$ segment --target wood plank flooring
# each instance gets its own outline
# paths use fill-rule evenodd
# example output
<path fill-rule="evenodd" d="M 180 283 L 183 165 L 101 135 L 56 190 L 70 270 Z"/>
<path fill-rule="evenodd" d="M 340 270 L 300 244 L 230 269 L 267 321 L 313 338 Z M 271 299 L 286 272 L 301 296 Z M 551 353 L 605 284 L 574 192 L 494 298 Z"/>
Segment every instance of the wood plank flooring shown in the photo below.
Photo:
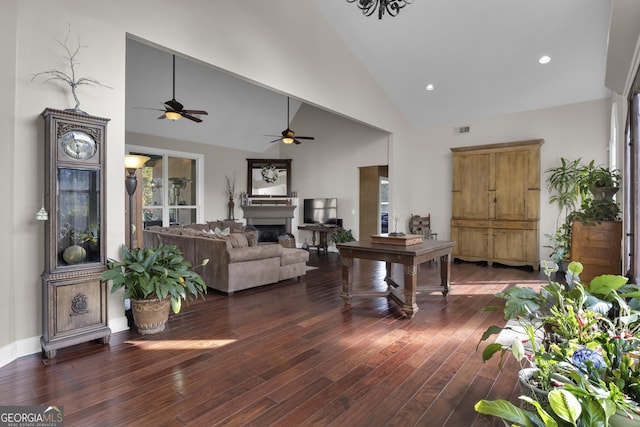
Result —
<path fill-rule="evenodd" d="M 475 345 L 488 325 L 505 323 L 498 313 L 482 312 L 483 307 L 497 302 L 492 295 L 515 283 L 536 286 L 544 281 L 542 273 L 513 268 L 457 263 L 452 267 L 452 289 L 446 299 L 438 292 L 418 295 L 419 310 L 412 320 L 404 318 L 395 303 L 385 298 L 354 298 L 352 306 L 345 306 L 340 296 L 340 259 L 337 253 L 318 255 L 312 251 L 309 265 L 320 267 L 301 278 L 238 293 L 230 297 L 211 291 L 204 299 L 183 308 L 182 314 L 171 316 L 166 330 L 158 335 L 141 336 L 132 330 L 113 334 L 110 345 L 88 343 L 60 350 L 56 358 L 48 362 L 38 355 L 26 356 L 0 368 L 0 405 L 63 405 L 66 426 L 338 426 L 499 426 L 498 420 L 476 415 L 472 405 L 481 398 L 513 398 L 516 382 L 515 362 L 500 373 L 495 363 L 483 364 Z M 384 263 L 354 260 L 354 282 L 357 286 L 383 289 Z M 419 266 L 419 285 L 438 285 L 439 271 L 434 263 Z"/>

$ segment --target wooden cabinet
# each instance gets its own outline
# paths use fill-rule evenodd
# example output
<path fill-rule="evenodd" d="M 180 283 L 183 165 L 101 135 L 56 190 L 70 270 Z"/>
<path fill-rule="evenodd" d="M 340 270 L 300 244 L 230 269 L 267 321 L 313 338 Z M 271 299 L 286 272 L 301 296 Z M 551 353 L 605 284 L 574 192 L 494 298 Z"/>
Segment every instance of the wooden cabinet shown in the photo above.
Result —
<path fill-rule="evenodd" d="M 622 223 L 619 221 L 603 221 L 599 223 L 585 223 L 577 221 L 572 221 L 571 249 L 571 259 L 581 262 L 584 268 L 580 276 L 581 280 L 588 281 L 601 274 L 622 274 L 622 262 L 621 258 L 622 236 Z"/>
<path fill-rule="evenodd" d="M 451 239 L 457 242 L 453 254 L 454 258 L 470 261 L 487 261 L 490 265 L 494 262 L 509 265 L 527 265 L 539 269 L 538 232 L 540 188 L 540 150 L 543 140 L 517 142 L 467 147 L 452 148 L 453 164 Z"/>

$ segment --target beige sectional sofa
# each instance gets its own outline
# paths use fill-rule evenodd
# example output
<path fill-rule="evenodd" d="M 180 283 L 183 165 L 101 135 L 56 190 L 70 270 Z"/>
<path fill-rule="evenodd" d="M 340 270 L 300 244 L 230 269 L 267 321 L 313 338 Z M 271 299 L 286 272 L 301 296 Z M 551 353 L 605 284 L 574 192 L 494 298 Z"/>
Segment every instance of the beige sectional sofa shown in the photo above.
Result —
<path fill-rule="evenodd" d="M 183 251 L 184 257 L 194 265 L 200 264 L 205 257 L 209 259 L 208 264 L 196 270 L 203 278 L 208 287 L 231 295 L 236 291 L 251 288 L 305 275 L 309 253 L 303 249 L 285 248 L 278 244 L 258 244 L 257 231 L 245 231 L 240 223 L 212 222 L 206 224 L 193 224 L 182 227 L 151 227 L 144 230 L 144 246 L 149 247 L 157 247 L 160 238 L 164 244 L 175 245 Z M 222 230 L 229 226 L 233 228 L 227 236 L 212 234 L 212 230 L 218 228 Z"/>

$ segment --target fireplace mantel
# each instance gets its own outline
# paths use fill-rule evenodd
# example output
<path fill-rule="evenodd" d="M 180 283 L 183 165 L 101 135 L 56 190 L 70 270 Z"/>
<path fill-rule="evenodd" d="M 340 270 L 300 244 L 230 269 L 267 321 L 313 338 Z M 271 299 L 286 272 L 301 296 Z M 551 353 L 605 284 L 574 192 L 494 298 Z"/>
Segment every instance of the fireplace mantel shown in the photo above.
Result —
<path fill-rule="evenodd" d="M 294 217 L 294 211 L 297 206 L 293 205 L 244 205 L 242 208 L 244 212 L 244 217 L 248 219 L 257 219 L 255 218 L 264 219 L 289 219 Z"/>

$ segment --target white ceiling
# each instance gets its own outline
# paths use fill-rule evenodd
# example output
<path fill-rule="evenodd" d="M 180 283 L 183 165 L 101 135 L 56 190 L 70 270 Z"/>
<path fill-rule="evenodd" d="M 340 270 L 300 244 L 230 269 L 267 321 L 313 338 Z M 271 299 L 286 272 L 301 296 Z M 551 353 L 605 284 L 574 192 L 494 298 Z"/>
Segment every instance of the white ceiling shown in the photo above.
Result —
<path fill-rule="evenodd" d="M 465 120 L 538 109 L 607 97 L 610 92 L 604 87 L 607 37 L 611 0 L 416 0 L 402 9 L 397 17 L 366 17 L 357 8 L 358 1 L 348 4 L 346 0 L 313 0 L 316 7 L 374 78 L 396 106 L 416 128 L 445 123 L 464 124 Z M 176 98 L 188 109 L 203 109 L 210 112 L 199 125 L 184 119 L 177 122 L 156 119 L 162 113 L 132 107 L 162 108 L 162 103 L 172 97 L 172 54 L 129 39 L 127 43 L 127 73 L 126 126 L 129 131 L 263 152 L 270 146 L 267 134 L 278 135 L 286 126 L 286 97 L 178 55 L 176 62 Z M 552 57 L 550 64 L 539 65 L 538 58 L 544 54 Z M 301 103 L 292 99 L 291 114 L 292 119 Z M 436 86 L 432 92 L 424 90 L 428 82 Z M 301 135 L 305 130 L 293 128 Z"/>

